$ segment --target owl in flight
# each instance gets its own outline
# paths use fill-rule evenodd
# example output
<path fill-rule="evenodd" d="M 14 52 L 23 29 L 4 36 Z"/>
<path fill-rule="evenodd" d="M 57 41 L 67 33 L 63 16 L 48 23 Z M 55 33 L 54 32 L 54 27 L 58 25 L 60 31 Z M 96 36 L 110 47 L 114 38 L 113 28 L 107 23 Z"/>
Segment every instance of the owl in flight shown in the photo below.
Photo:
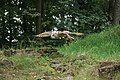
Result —
<path fill-rule="evenodd" d="M 70 41 L 75 39 L 70 35 L 74 35 L 79 36 L 83 35 L 85 34 L 76 32 L 64 31 L 47 31 L 49 32 L 44 32 L 33 36 L 36 37 L 41 37 L 42 38 L 49 37 L 53 39 L 65 39 L 66 41 Z"/>

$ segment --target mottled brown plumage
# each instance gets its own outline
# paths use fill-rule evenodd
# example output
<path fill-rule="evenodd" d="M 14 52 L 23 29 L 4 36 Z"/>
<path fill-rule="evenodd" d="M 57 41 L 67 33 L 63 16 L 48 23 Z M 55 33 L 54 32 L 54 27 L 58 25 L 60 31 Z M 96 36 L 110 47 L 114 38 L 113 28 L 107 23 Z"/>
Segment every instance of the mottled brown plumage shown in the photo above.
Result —
<path fill-rule="evenodd" d="M 38 37 L 42 37 L 40 38 L 44 37 L 42 38 L 47 37 L 48 37 L 56 39 L 56 38 L 59 39 L 71 40 L 75 39 L 70 35 L 75 35 L 80 36 L 85 34 L 76 32 L 63 31 L 47 31 L 49 32 L 44 32 L 33 36 Z"/>

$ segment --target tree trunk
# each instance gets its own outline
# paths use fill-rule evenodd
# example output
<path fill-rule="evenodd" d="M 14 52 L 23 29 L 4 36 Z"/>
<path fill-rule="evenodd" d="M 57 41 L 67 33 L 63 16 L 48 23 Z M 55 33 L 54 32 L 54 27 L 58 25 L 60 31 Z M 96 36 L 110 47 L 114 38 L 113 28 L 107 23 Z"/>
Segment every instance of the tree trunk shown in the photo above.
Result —
<path fill-rule="evenodd" d="M 12 35 L 13 37 L 12 32 L 12 24 L 11 20 L 12 22 L 12 17 L 11 16 L 12 12 L 10 4 L 10 1 L 8 1 L 9 6 L 8 11 L 9 15 L 8 13 L 8 26 L 9 30 L 7 31 L 11 32 L 9 34 L 9 45 L 11 48 L 12 44 Z"/>
<path fill-rule="evenodd" d="M 36 6 L 37 12 L 41 15 L 37 16 L 36 21 L 36 33 L 38 34 L 42 32 L 43 30 L 42 22 L 43 20 L 43 16 L 42 18 L 43 14 L 43 7 L 44 3 L 43 5 L 43 0 L 36 0 Z"/>
<path fill-rule="evenodd" d="M 23 15 L 23 23 L 22 27 L 23 25 L 24 34 L 28 33 L 27 32 L 27 23 L 25 15 Z"/>
<path fill-rule="evenodd" d="M 120 0 L 115 0 L 114 8 L 113 15 L 113 19 L 112 24 L 114 25 L 118 25 L 120 21 Z"/>
<path fill-rule="evenodd" d="M 109 17 L 108 17 L 111 22 L 113 19 L 113 14 L 114 10 L 115 0 L 109 0 L 109 7 L 108 11 Z"/>

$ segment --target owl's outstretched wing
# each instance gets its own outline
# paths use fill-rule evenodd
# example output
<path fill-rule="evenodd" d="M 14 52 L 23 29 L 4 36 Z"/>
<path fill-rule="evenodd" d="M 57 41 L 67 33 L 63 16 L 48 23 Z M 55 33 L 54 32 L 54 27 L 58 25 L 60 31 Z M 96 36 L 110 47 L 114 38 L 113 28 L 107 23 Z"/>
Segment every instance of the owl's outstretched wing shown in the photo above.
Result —
<path fill-rule="evenodd" d="M 51 32 L 45 32 L 41 33 L 33 36 L 36 37 L 50 37 L 51 36 Z"/>
<path fill-rule="evenodd" d="M 84 35 L 84 33 L 74 32 L 67 31 L 63 31 L 63 33 L 70 34 L 72 34 L 78 36 Z"/>
<path fill-rule="evenodd" d="M 70 33 L 72 34 L 76 34 L 74 35 L 80 36 L 84 35 L 84 33 L 74 32 Z"/>

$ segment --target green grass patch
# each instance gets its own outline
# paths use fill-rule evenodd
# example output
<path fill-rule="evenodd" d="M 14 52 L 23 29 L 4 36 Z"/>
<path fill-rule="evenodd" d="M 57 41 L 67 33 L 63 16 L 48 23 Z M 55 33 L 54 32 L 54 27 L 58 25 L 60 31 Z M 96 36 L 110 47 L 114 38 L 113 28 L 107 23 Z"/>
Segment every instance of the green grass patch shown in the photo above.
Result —
<path fill-rule="evenodd" d="M 38 58 L 34 56 L 26 54 L 22 55 L 16 55 L 12 57 L 10 57 L 10 60 L 14 62 L 15 65 L 14 65 L 16 69 L 20 69 L 23 70 L 26 69 L 24 70 L 29 69 L 27 70 L 34 69 L 39 69 L 39 66 L 49 66 L 48 62 L 47 61 L 47 57 L 44 57 Z"/>
<path fill-rule="evenodd" d="M 100 33 L 95 33 L 88 36 L 83 39 L 78 39 L 77 41 L 73 42 L 68 46 L 69 45 L 64 45 L 64 47 L 62 47 L 59 49 L 59 53 L 60 52 L 67 56 L 74 56 L 80 54 L 89 54 L 95 56 L 100 59 L 114 56 L 120 56 L 120 26 L 116 26 L 118 27 L 115 27 L 107 29 Z"/>

